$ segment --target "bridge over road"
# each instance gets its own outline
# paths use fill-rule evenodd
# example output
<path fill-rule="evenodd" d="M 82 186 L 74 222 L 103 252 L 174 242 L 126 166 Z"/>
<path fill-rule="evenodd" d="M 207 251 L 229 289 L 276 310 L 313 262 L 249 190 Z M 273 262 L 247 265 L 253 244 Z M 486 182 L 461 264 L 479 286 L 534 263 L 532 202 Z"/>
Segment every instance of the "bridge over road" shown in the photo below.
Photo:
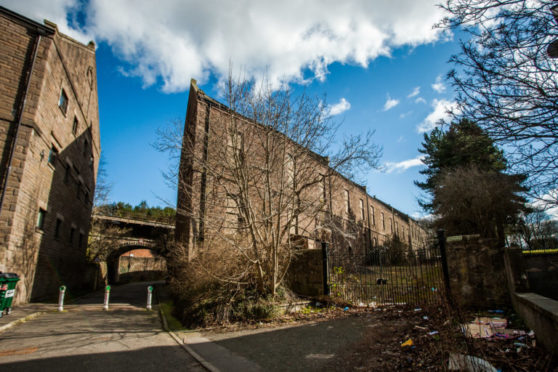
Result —
<path fill-rule="evenodd" d="M 168 241 L 173 237 L 175 225 L 168 221 L 158 221 L 116 216 L 110 216 L 99 214 L 92 214 L 92 227 L 89 239 L 89 256 L 101 265 L 102 281 L 113 284 L 125 281 L 144 280 L 151 280 L 164 277 L 166 273 L 166 262 L 164 258 Z"/>

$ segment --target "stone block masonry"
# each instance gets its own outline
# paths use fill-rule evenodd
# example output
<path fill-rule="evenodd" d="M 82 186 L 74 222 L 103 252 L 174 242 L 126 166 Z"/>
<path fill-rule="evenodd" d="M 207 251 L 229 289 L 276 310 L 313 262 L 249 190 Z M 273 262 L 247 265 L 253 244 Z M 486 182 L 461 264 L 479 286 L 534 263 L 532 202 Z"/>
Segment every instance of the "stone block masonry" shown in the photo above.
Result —
<path fill-rule="evenodd" d="M 0 271 L 15 272 L 20 275 L 16 300 L 20 302 L 54 296 L 60 284 L 65 284 L 71 289 L 83 286 L 83 272 L 90 216 L 100 151 L 95 52 L 94 44 L 84 45 L 58 32 L 57 26 L 45 20 L 44 26 L 0 6 L 0 115 Z"/>

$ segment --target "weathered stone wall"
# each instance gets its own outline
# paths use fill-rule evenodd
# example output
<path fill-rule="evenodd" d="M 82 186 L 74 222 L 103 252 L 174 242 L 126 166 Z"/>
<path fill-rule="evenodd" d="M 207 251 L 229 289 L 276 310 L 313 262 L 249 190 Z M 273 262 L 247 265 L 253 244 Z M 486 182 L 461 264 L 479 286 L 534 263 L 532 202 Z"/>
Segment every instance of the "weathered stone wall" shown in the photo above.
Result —
<path fill-rule="evenodd" d="M 292 291 L 299 295 L 308 296 L 315 296 L 324 294 L 323 291 L 324 287 L 323 278 L 323 258 L 321 249 L 309 249 L 296 252 L 298 253 L 291 263 L 288 274 L 287 285 Z"/>
<path fill-rule="evenodd" d="M 508 288 L 503 249 L 499 248 L 495 240 L 481 239 L 475 236 L 447 237 L 447 257 L 452 298 L 459 305 L 465 307 L 479 307 L 483 308 L 510 305 L 511 298 Z"/>
<path fill-rule="evenodd" d="M 12 160 L 0 217 L 0 270 L 16 272 L 20 275 L 16 300 L 21 301 L 55 295 L 60 284 L 76 287 L 85 286 L 87 280 L 83 274 L 85 252 L 96 174 L 100 153 L 95 58 L 94 44 L 85 46 L 59 33 L 54 24 L 41 25 L 17 16 L 3 9 L 0 13 L 0 44 L 2 51 L 0 62 L 0 119 L 2 126 L 0 133 L 0 168 L 3 180 L 17 127 L 18 131 Z M 68 99 L 67 109 L 63 110 L 59 105 L 62 89 Z M 40 212 L 44 218 L 40 227 L 37 221 Z M 23 115 L 17 116 L 25 98 Z M 27 76 L 29 76 L 29 90 L 25 90 Z M 36 45 L 36 56 L 33 64 L 34 46 Z"/>
<path fill-rule="evenodd" d="M 166 260 L 149 249 L 135 249 L 120 256 L 118 269 L 119 273 L 118 278 L 120 283 L 134 281 L 141 281 L 148 280 L 163 279 L 166 274 Z"/>
<path fill-rule="evenodd" d="M 300 152 L 300 146 L 283 139 L 287 144 L 287 153 L 296 148 L 296 154 L 305 160 L 298 163 L 315 171 L 306 173 L 312 180 L 316 175 L 334 174 L 322 185 L 318 182 L 306 190 L 305 198 L 311 199 L 312 194 L 317 200 L 322 194 L 326 194 L 323 210 L 316 219 L 316 214 L 302 212 L 291 234 L 308 240 L 304 247 L 317 248 L 320 241 L 327 241 L 355 252 L 362 252 L 371 246 L 384 244 L 395 235 L 404 243 L 416 249 L 424 247 L 426 243 L 427 233 L 412 219 L 383 202 L 367 194 L 365 187 L 356 184 L 329 169 L 325 158 L 306 150 Z M 193 84 L 190 89 L 180 168 L 176 231 L 177 241 L 181 243 L 189 254 L 205 244 L 207 235 L 201 230 L 210 212 L 218 218 L 227 212 L 217 204 L 223 205 L 224 193 L 212 184 L 209 176 L 205 178 L 203 169 L 192 158 L 200 159 L 205 150 L 207 164 L 212 164 L 212 159 L 222 162 L 227 148 L 226 126 L 233 121 L 242 134 L 251 134 L 245 138 L 255 138 L 263 133 L 262 127 L 249 121 L 208 97 Z M 262 154 L 248 149 L 252 141 L 246 140 L 245 156 L 255 163 Z M 334 229 L 321 226 L 325 214 L 331 215 L 336 225 Z M 225 220 L 221 226 L 230 222 Z"/>

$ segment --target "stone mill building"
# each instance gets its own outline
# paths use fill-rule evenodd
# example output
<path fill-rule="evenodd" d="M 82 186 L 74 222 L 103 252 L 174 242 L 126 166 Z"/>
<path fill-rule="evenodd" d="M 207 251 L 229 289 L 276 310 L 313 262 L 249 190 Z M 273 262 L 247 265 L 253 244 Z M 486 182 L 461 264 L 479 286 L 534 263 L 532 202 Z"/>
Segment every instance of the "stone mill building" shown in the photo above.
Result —
<path fill-rule="evenodd" d="M 0 6 L 0 251 L 0 271 L 18 273 L 21 279 L 16 290 L 18 302 L 42 298 L 54 295 L 62 282 L 71 288 L 85 285 L 83 272 L 96 175 L 100 154 L 99 122 L 96 71 L 95 46 L 93 42 L 85 45 L 59 32 L 56 25 L 47 21 L 40 24 Z"/>

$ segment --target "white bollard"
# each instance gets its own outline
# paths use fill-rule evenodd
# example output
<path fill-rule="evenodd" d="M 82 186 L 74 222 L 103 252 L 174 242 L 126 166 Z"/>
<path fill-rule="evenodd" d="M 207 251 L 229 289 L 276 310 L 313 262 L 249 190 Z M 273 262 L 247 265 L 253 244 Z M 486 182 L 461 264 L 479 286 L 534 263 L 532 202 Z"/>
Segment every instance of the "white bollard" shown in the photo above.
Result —
<path fill-rule="evenodd" d="M 104 310 L 108 310 L 109 308 L 109 303 L 110 291 L 111 289 L 110 285 L 107 285 L 105 289 L 104 302 Z"/>
<path fill-rule="evenodd" d="M 147 307 L 146 305 L 147 310 L 151 310 L 152 308 L 152 296 L 153 288 L 152 286 L 148 286 L 147 289 Z"/>
<path fill-rule="evenodd" d="M 61 285 L 59 289 L 59 296 L 58 307 L 58 311 L 61 312 L 63 311 L 64 304 L 64 300 L 66 287 L 65 285 Z"/>

